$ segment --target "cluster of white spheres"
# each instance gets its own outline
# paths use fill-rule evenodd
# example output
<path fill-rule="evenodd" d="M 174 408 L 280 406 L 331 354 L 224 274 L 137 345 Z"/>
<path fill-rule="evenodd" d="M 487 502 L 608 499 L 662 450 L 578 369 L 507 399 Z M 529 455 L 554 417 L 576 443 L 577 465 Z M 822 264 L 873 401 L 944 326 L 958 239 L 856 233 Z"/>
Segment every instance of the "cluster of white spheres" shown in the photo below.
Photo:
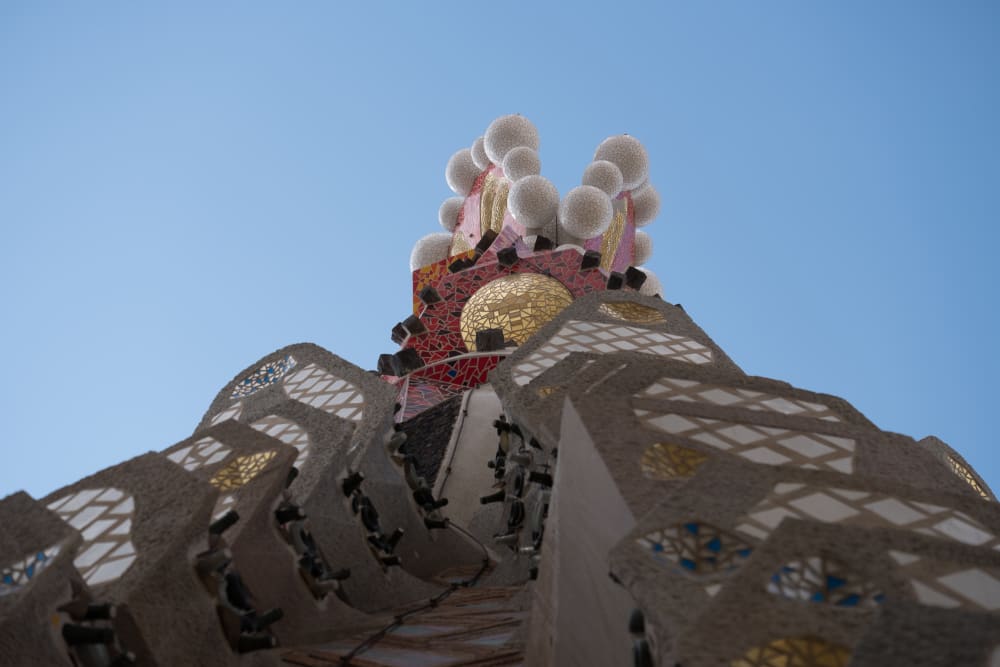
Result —
<path fill-rule="evenodd" d="M 518 147 L 526 147 L 536 151 L 539 147 L 539 138 L 537 130 L 533 124 L 521 115 L 514 114 L 500 117 L 493 121 L 488 127 L 484 136 L 484 147 L 486 155 L 494 164 L 502 165 L 507 153 Z"/>
<path fill-rule="evenodd" d="M 473 159 L 471 150 L 467 148 L 458 151 L 452 155 L 447 164 L 446 171 L 446 180 L 449 186 L 456 194 L 464 197 L 470 193 L 480 170 Z"/>
<path fill-rule="evenodd" d="M 621 170 L 612 162 L 605 160 L 596 160 L 586 167 L 580 184 L 596 187 L 601 190 L 610 197 L 616 197 L 622 190 L 624 181 Z"/>
<path fill-rule="evenodd" d="M 632 190 L 641 185 L 648 177 L 648 169 L 649 163 L 647 154 L 641 143 L 636 138 L 623 134 L 606 138 L 597 148 L 594 155 L 594 161 L 608 161 L 617 166 L 623 177 L 623 189 Z"/>
<path fill-rule="evenodd" d="M 509 191 L 507 202 L 508 208 L 515 219 L 527 229 L 533 229 L 537 230 L 545 227 L 555 218 L 560 205 L 558 190 L 549 180 L 539 175 L 528 175 L 514 182 Z"/>
<path fill-rule="evenodd" d="M 589 185 L 581 185 L 569 191 L 560 203 L 558 213 L 560 231 L 565 231 L 568 235 L 581 239 L 591 239 L 604 233 L 610 225 L 613 215 L 613 205 L 609 196 L 599 188 Z"/>
<path fill-rule="evenodd" d="M 465 201 L 463 197 L 452 197 L 445 200 L 441 205 L 439 209 L 439 221 L 442 227 L 449 232 L 453 232 L 458 224 L 458 218 Z"/>
<path fill-rule="evenodd" d="M 452 234 L 447 232 L 439 232 L 427 235 L 417 241 L 413 248 L 410 258 L 410 267 L 413 272 L 422 267 L 448 258 L 452 240 Z"/>
<path fill-rule="evenodd" d="M 498 117 L 472 145 L 453 154 L 448 162 L 445 175 L 448 185 L 458 195 L 444 201 L 439 210 L 439 222 L 446 232 L 427 235 L 418 241 L 411 254 L 411 270 L 447 258 L 464 202 L 471 191 L 478 176 L 492 165 L 498 165 L 511 183 L 507 201 L 508 210 L 525 229 L 526 241 L 541 235 L 565 240 L 559 249 L 572 247 L 582 251 L 581 242 L 601 235 L 609 228 L 614 212 L 613 199 L 626 190 L 631 191 L 635 226 L 644 226 L 656 217 L 660 208 L 660 196 L 648 182 L 648 156 L 641 143 L 633 137 L 623 134 L 607 138 L 596 148 L 593 161 L 585 169 L 580 186 L 571 189 L 561 201 L 555 185 L 540 175 L 539 136 L 536 127 L 523 116 L 514 114 Z M 636 230 L 634 245 L 634 264 L 647 262 L 652 254 L 652 238 L 643 231 Z M 658 294 L 662 288 L 654 275 L 647 270 L 647 280 L 640 292 L 647 294 Z"/>
<path fill-rule="evenodd" d="M 648 296 L 662 296 L 663 292 L 662 284 L 655 274 L 651 271 L 645 268 L 640 266 L 639 269 L 645 273 L 646 278 L 639 290 L 639 293 Z"/>
<path fill-rule="evenodd" d="M 652 237 L 644 231 L 640 230 L 636 230 L 634 240 L 634 257 L 633 261 L 635 265 L 643 264 L 651 258 L 653 249 L 653 244 Z"/>

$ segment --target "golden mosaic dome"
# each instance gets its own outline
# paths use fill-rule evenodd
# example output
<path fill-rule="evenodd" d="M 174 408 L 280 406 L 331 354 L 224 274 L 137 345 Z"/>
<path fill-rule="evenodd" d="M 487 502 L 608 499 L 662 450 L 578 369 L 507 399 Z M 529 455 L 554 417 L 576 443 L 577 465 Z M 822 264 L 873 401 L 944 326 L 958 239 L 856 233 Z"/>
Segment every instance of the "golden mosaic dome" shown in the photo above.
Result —
<path fill-rule="evenodd" d="M 480 288 L 467 302 L 463 308 L 460 321 L 460 330 L 469 351 L 476 351 L 476 332 L 484 329 L 501 328 L 505 340 L 512 340 L 521 345 L 573 301 L 572 294 L 557 279 L 533 273 L 523 273 L 499 278 Z"/>

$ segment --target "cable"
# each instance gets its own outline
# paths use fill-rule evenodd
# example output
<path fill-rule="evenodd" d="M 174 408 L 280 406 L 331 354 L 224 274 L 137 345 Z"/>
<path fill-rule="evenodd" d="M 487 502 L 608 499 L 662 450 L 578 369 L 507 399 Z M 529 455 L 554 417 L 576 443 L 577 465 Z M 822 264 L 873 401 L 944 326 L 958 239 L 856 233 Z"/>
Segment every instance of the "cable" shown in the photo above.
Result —
<path fill-rule="evenodd" d="M 446 589 L 423 605 L 395 616 L 392 622 L 368 637 L 348 653 L 340 658 L 340 666 L 346 667 L 352 664 L 352 659 L 357 655 L 367 650 L 379 642 L 388 634 L 403 624 L 404 620 L 416 614 L 436 607 L 457 589 L 475 586 L 488 569 L 491 561 L 486 546 L 473 535 L 461 527 L 449 522 L 448 526 L 474 541 L 483 552 L 483 560 L 479 569 L 472 578 L 462 582 L 454 582 Z"/>

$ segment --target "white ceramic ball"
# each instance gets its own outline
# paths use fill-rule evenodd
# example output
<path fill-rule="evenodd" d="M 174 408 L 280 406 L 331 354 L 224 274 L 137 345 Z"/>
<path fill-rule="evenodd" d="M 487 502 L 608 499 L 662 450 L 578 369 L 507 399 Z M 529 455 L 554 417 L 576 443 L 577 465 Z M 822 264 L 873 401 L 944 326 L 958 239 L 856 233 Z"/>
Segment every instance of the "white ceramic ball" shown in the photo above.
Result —
<path fill-rule="evenodd" d="M 547 179 L 539 175 L 531 175 L 516 181 L 509 190 L 507 204 L 511 213 L 518 222 L 527 228 L 539 229 L 545 227 L 555 216 L 559 206 L 559 193 L 555 186 Z"/>
<path fill-rule="evenodd" d="M 560 251 L 568 249 L 572 249 L 576 250 L 579 254 L 583 255 L 585 253 L 585 249 L 579 245 L 567 243 L 560 245 L 556 248 L 556 251 Z"/>
<path fill-rule="evenodd" d="M 411 253 L 410 262 L 411 271 L 444 259 L 448 257 L 453 237 L 452 233 L 442 232 L 427 235 L 416 242 Z"/>
<path fill-rule="evenodd" d="M 593 186 L 581 185 L 569 191 L 560 203 L 558 212 L 560 228 L 573 236 L 583 239 L 588 239 L 596 237 L 604 233 L 610 225 L 613 214 L 613 207 L 610 198 L 601 190 Z"/>
<path fill-rule="evenodd" d="M 583 174 L 582 184 L 596 187 L 612 198 L 616 197 L 622 190 L 624 181 L 621 170 L 612 162 L 605 160 L 597 160 L 588 165 Z"/>
<path fill-rule="evenodd" d="M 470 149 L 466 148 L 458 151 L 452 155 L 447 164 L 446 171 L 446 180 L 450 188 L 458 195 L 467 196 L 473 187 L 476 178 L 481 171 L 474 163 Z"/>
<path fill-rule="evenodd" d="M 441 205 L 439 209 L 439 221 L 443 228 L 452 233 L 458 224 L 458 216 L 464 204 L 464 198 L 460 197 L 452 197 L 445 200 Z"/>
<path fill-rule="evenodd" d="M 537 130 L 531 122 L 522 116 L 515 114 L 500 117 L 493 121 L 487 129 L 484 138 L 484 148 L 489 159 L 495 164 L 501 165 L 507 153 L 514 148 L 524 146 L 538 151 L 539 145 L 539 138 Z"/>
<path fill-rule="evenodd" d="M 485 151 L 484 142 L 484 137 L 480 136 L 474 142 L 471 148 L 471 152 L 473 160 L 477 167 L 482 171 L 487 169 L 491 163 Z"/>
<path fill-rule="evenodd" d="M 515 182 L 525 177 L 539 174 L 541 166 L 539 156 L 537 151 L 524 145 L 511 149 L 504 158 L 502 165 L 503 171 L 505 175 L 510 181 Z"/>
<path fill-rule="evenodd" d="M 653 250 L 653 244 L 652 237 L 647 233 L 640 230 L 636 230 L 634 240 L 633 265 L 637 265 L 645 263 L 651 258 Z"/>
<path fill-rule="evenodd" d="M 632 198 L 634 214 L 634 222 L 637 227 L 646 225 L 653 221 L 659 213 L 661 202 L 659 194 L 653 186 L 648 183 L 632 192 Z"/>
<path fill-rule="evenodd" d="M 622 134 L 610 137 L 604 140 L 598 147 L 594 155 L 594 161 L 603 160 L 610 161 L 618 167 L 623 177 L 623 189 L 630 190 L 640 186 L 648 177 L 648 156 L 642 144 L 632 136 Z"/>
<path fill-rule="evenodd" d="M 663 296 L 663 289 L 662 284 L 653 272 L 641 266 L 637 268 L 646 274 L 646 280 L 640 288 L 638 293 L 648 296 Z"/>

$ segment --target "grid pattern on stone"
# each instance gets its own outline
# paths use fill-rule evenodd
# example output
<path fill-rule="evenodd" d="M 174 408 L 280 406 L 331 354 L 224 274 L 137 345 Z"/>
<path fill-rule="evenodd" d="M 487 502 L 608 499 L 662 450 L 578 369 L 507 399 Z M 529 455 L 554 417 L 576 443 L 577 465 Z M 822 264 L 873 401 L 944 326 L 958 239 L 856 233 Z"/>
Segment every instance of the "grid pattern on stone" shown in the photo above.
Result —
<path fill-rule="evenodd" d="M 193 444 L 181 447 L 166 455 L 169 460 L 180 465 L 190 472 L 205 466 L 212 465 L 225 459 L 231 450 L 213 437 L 205 437 L 200 439 Z"/>
<path fill-rule="evenodd" d="M 294 447 L 298 453 L 293 465 L 301 471 L 308 458 L 310 451 L 310 440 L 307 432 L 299 425 L 293 421 L 276 415 L 269 415 L 250 424 L 253 428 Z"/>
<path fill-rule="evenodd" d="M 711 363 L 713 353 L 705 346 L 688 338 L 645 328 L 605 323 L 573 320 L 569 322 L 542 346 L 514 368 L 513 375 L 515 382 L 520 385 L 525 385 L 542 372 L 573 352 L 588 352 L 611 353 L 621 351 L 633 351 L 663 356 L 697 364 Z"/>
<path fill-rule="evenodd" d="M 796 465 L 803 468 L 816 469 L 823 467 L 842 473 L 853 473 L 853 454 L 856 442 L 852 439 L 809 432 L 805 432 L 668 413 L 659 413 L 641 409 L 634 409 L 635 415 L 648 425 L 676 436 L 681 436 L 719 449 L 756 463 L 771 465 Z"/>
<path fill-rule="evenodd" d="M 238 457 L 215 473 L 210 482 L 214 486 L 222 491 L 229 491 L 241 488 L 252 480 L 263 471 L 275 456 L 276 452 L 272 450 Z"/>
<path fill-rule="evenodd" d="M 291 398 L 339 417 L 353 421 L 361 421 L 363 414 L 364 398 L 359 388 L 352 384 L 337 377 L 315 364 L 310 364 L 286 378 L 284 385 L 285 392 Z"/>
<path fill-rule="evenodd" d="M 882 603 L 885 595 L 871 582 L 863 579 L 838 561 L 824 556 L 814 556 L 787 563 L 771 576 L 767 586 L 767 591 L 772 594 L 790 599 L 823 603 L 842 607 L 875 606 Z"/>
<path fill-rule="evenodd" d="M 645 325 L 666 323 L 665 317 L 655 308 L 632 302 L 609 302 L 601 303 L 598 307 L 598 312 L 602 315 L 622 321 Z"/>
<path fill-rule="evenodd" d="M 991 496 L 983 487 L 969 469 L 951 455 L 947 455 L 947 460 L 953 472 L 961 478 L 968 484 L 982 497 L 987 500 L 991 500 Z"/>
<path fill-rule="evenodd" d="M 238 401 L 234 404 L 216 415 L 210 420 L 210 424 L 214 425 L 230 419 L 238 419 L 242 412 L 242 403 Z"/>
<path fill-rule="evenodd" d="M 479 330 L 498 328 L 502 329 L 505 341 L 514 340 L 519 346 L 573 302 L 573 295 L 556 279 L 542 275 L 530 273 L 521 273 L 498 278 L 478 289 L 463 307 L 460 320 L 460 330 L 466 346 L 471 351 L 476 350 L 476 335 Z"/>
<path fill-rule="evenodd" d="M 709 457 L 703 453 L 671 443 L 655 443 L 644 450 L 641 460 L 641 468 L 643 475 L 650 479 L 667 480 L 692 476 L 696 471 Z"/>
<path fill-rule="evenodd" d="M 763 540 L 787 517 L 833 523 L 874 527 L 896 527 L 914 531 L 928 536 L 956 541 L 975 546 L 1000 550 L 1000 540 L 982 524 L 963 512 L 930 503 L 901 499 L 888 495 L 840 488 L 811 486 L 800 483 L 780 483 L 775 485 L 771 493 L 750 510 L 736 527 L 738 532 Z"/>
<path fill-rule="evenodd" d="M 963 608 L 979 611 L 995 612 L 1000 609 L 1000 569 L 987 567 L 971 567 L 967 564 L 924 558 L 912 553 L 890 550 L 889 554 L 898 566 L 897 573 L 907 578 L 914 596 L 921 604 L 946 608 Z"/>
<path fill-rule="evenodd" d="M 289 355 L 281 359 L 264 364 L 250 375 L 237 383 L 230 397 L 234 399 L 248 396 L 279 381 L 296 363 L 293 356 Z"/>
<path fill-rule="evenodd" d="M 656 560 L 676 564 L 685 572 L 695 575 L 702 575 L 728 571 L 740 566 L 743 560 L 750 556 L 752 548 L 739 538 L 708 524 L 697 522 L 688 522 L 652 532 L 636 540 L 641 547 L 648 549 Z"/>
<path fill-rule="evenodd" d="M 95 585 L 112 581 L 120 577 L 135 562 L 136 552 L 130 537 L 136 504 L 131 496 L 116 488 L 97 488 L 83 490 L 63 497 L 49 504 L 48 508 L 58 514 L 63 521 L 80 531 L 83 541 L 74 560 L 74 565 L 88 584 Z"/>
<path fill-rule="evenodd" d="M 705 402 L 722 406 L 744 408 L 749 410 L 775 412 L 786 415 L 802 416 L 840 423 L 841 419 L 827 406 L 792 398 L 786 398 L 762 392 L 703 383 L 677 378 L 665 377 L 635 395 L 640 398 L 659 398 L 689 402 Z"/>
<path fill-rule="evenodd" d="M 751 648 L 741 657 L 730 662 L 731 667 L 846 667 L 851 657 L 851 652 L 847 648 L 827 642 L 819 637 L 805 637 L 776 639 L 765 646 Z"/>
<path fill-rule="evenodd" d="M 48 565 L 60 552 L 60 547 L 56 545 L 46 549 L 40 550 L 18 561 L 0 569 L 0 597 L 13 593 L 20 589 L 25 585 L 35 576 L 45 569 Z"/>

